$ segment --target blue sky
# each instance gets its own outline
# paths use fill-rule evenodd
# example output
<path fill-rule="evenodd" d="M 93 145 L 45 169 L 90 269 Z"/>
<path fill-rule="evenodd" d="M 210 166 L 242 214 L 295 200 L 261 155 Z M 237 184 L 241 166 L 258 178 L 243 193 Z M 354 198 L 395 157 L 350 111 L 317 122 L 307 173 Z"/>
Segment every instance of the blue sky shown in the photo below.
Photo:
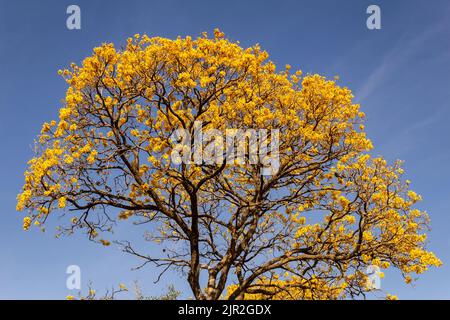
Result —
<path fill-rule="evenodd" d="M 289 64 L 306 72 L 340 76 L 340 83 L 351 88 L 367 116 L 366 129 L 375 146 L 373 154 L 382 155 L 389 160 L 404 159 L 407 178 L 412 181 L 412 188 L 424 197 L 419 207 L 427 210 L 431 217 L 430 248 L 443 260 L 444 265 L 425 274 L 412 286 L 404 285 L 398 272 L 388 272 L 382 282 L 383 289 L 404 299 L 450 299 L 450 140 L 450 41 L 450 4 L 444 0 L 425 1 L 398 0 L 384 1 L 347 0 L 333 1 L 197 1 L 8 1 L 0 0 L 0 37 L 2 44 L 0 52 L 0 133 L 2 137 L 0 164 L 0 299 L 60 299 L 71 293 L 65 286 L 67 266 L 73 264 L 81 266 L 83 286 L 89 281 L 100 291 L 120 282 L 129 284 L 138 279 L 145 293 L 157 295 L 171 282 L 188 297 L 191 293 L 179 274 L 171 273 L 156 285 L 157 271 L 151 267 L 129 271 L 140 262 L 112 247 L 105 248 L 77 236 L 55 240 L 52 223 L 45 234 L 36 229 L 25 233 L 21 228 L 22 214 L 15 211 L 15 198 L 21 187 L 26 163 L 32 155 L 31 146 L 43 122 L 57 117 L 60 101 L 64 96 L 67 84 L 56 74 L 58 70 L 89 55 L 93 47 L 103 42 L 125 43 L 126 38 L 136 33 L 173 38 L 179 35 L 195 36 L 218 27 L 232 40 L 240 40 L 242 47 L 260 43 L 277 65 Z M 66 29 L 66 9 L 72 3 L 81 7 L 82 30 Z M 381 7 L 382 30 L 366 29 L 366 9 L 372 3 Z M 121 232 L 139 240 L 139 231 L 124 228 Z"/>

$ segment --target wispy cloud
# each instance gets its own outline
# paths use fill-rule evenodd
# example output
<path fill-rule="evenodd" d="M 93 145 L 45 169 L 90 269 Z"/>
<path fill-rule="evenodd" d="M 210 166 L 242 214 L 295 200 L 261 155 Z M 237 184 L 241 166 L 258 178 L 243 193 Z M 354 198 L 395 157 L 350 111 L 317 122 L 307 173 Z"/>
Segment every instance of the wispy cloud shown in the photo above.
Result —
<path fill-rule="evenodd" d="M 404 128 L 404 129 L 391 134 L 389 139 L 379 143 L 378 147 L 382 149 L 384 153 L 394 154 L 398 158 L 402 158 L 405 153 L 410 152 L 415 149 L 423 147 L 423 142 L 419 143 L 417 141 L 424 137 L 424 134 L 433 126 L 434 126 L 441 121 L 448 118 L 448 106 L 443 105 L 428 116 L 421 119 Z M 449 158 L 449 155 L 445 156 Z"/>
<path fill-rule="evenodd" d="M 396 44 L 393 48 L 386 53 L 378 66 L 374 69 L 360 89 L 356 93 L 356 98 L 360 103 L 377 90 L 384 82 L 388 80 L 397 69 L 406 64 L 416 55 L 426 48 L 425 44 L 429 40 L 442 31 L 446 25 L 446 21 L 442 21 L 437 23 L 416 36 L 410 38 L 403 36 Z"/>

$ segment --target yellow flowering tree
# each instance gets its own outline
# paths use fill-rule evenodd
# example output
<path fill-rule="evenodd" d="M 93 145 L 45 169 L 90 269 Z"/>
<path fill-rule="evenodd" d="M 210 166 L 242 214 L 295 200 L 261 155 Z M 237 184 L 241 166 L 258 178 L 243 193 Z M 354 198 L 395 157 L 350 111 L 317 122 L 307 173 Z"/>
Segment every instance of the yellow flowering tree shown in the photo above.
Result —
<path fill-rule="evenodd" d="M 222 32 L 216 29 L 211 39 L 205 34 L 195 39 L 188 37 L 174 40 L 136 35 L 119 51 L 110 43 L 98 47 L 82 64 L 60 72 L 69 85 L 58 120 L 44 124 L 36 145 L 36 157 L 30 160 L 22 193 L 18 197 L 17 210 L 28 210 L 23 226 L 26 231 L 32 224 L 41 225 L 57 210 L 69 218 L 59 229 L 64 235 L 82 231 L 92 240 L 105 245 L 111 244 L 111 232 L 118 223 L 150 224 L 152 230 L 144 236 L 161 247 L 161 256 L 151 256 L 136 250 L 130 242 L 120 242 L 124 251 L 163 268 L 184 271 L 196 299 L 242 298 L 281 299 L 335 299 L 362 295 L 367 291 L 365 269 L 370 265 L 399 269 L 406 282 L 440 262 L 426 247 L 427 214 L 413 207 L 420 198 L 401 177 L 403 172 L 399 162 L 389 165 L 381 158 L 372 158 L 368 153 L 372 146 L 364 133 L 363 114 L 353 102 L 351 91 L 321 76 L 291 72 L 289 66 L 279 72 L 258 45 L 245 49 L 225 38 Z M 178 128 L 191 132 L 200 120 L 203 129 L 266 129 L 279 131 L 279 169 L 271 175 L 262 175 L 262 163 L 193 161 L 188 163 L 174 163 L 171 154 L 176 147 L 172 135 Z"/>

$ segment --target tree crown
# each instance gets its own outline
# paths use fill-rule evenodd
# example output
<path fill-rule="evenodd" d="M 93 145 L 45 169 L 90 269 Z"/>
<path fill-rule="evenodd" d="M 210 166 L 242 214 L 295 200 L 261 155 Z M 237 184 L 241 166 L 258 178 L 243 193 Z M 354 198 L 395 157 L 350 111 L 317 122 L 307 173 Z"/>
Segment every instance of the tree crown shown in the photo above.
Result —
<path fill-rule="evenodd" d="M 425 246 L 428 216 L 412 206 L 421 198 L 400 178 L 403 173 L 400 161 L 390 166 L 381 157 L 373 158 L 368 153 L 373 146 L 364 133 L 363 114 L 349 89 L 316 74 L 303 76 L 300 71 L 292 73 L 289 66 L 279 72 L 258 45 L 246 49 L 226 39 L 221 31 L 215 30 L 213 39 L 206 36 L 169 39 L 136 35 L 128 40 L 124 49 L 116 50 L 113 44 L 103 44 L 79 65 L 59 72 L 69 85 L 58 120 L 44 124 L 36 145 L 36 157 L 30 160 L 22 193 L 18 197 L 17 210 L 29 210 L 23 226 L 26 231 L 32 223 L 42 225 L 54 210 L 61 209 L 71 222 L 61 228 L 62 233 L 85 232 L 90 239 L 109 246 L 108 233 L 116 223 L 130 219 L 137 223 L 152 223 L 152 231 L 146 234 L 147 239 L 161 244 L 165 249 L 159 258 L 136 252 L 130 242 L 121 242 L 123 250 L 158 265 L 187 271 L 189 283 L 196 298 L 263 298 L 338 298 L 366 293 L 364 269 L 369 265 L 398 268 L 409 283 L 413 273 L 419 274 L 441 263 Z M 234 161 L 174 163 L 171 155 L 177 144 L 172 134 L 180 129 L 193 133 L 196 121 L 206 130 L 247 129 L 278 130 L 279 169 L 271 175 L 262 175 L 263 164 Z M 206 150 L 215 140 L 204 139 L 202 147 Z M 200 274 L 207 274 L 207 284 L 201 284 Z M 269 135 L 265 139 L 270 142 L 274 136 Z"/>

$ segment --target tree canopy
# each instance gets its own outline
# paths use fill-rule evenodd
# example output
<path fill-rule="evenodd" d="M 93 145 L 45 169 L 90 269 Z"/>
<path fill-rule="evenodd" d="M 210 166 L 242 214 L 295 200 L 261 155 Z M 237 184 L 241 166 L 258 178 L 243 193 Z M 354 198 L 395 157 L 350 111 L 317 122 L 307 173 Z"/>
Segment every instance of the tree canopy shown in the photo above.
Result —
<path fill-rule="evenodd" d="M 173 269 L 183 271 L 196 299 L 242 298 L 281 299 L 337 299 L 361 295 L 367 292 L 365 269 L 370 265 L 398 269 L 407 283 L 430 267 L 441 265 L 439 259 L 426 249 L 427 214 L 413 206 L 420 198 L 404 179 L 400 161 L 389 165 L 383 158 L 371 156 L 372 145 L 364 131 L 364 116 L 349 89 L 319 75 L 291 71 L 290 65 L 279 71 L 258 44 L 246 49 L 224 37 L 222 31 L 216 30 L 212 39 L 205 34 L 195 39 L 187 37 L 174 40 L 137 35 L 128 39 L 126 46 L 118 50 L 110 43 L 99 46 L 79 65 L 59 72 L 69 84 L 57 121 L 45 123 L 35 145 L 36 156 L 30 160 L 23 189 L 18 198 L 17 210 L 28 210 L 22 227 L 26 230 L 33 224 L 42 225 L 57 211 L 67 217 L 60 230 L 64 235 L 82 231 L 92 240 L 108 246 L 113 239 L 110 232 L 119 223 L 147 224 L 151 230 L 143 235 L 162 249 L 158 257 L 137 251 L 131 242 L 120 241 L 123 250 L 165 270 Z M 177 142 L 170 137 L 180 128 L 192 133 L 197 121 L 205 130 L 250 129 L 278 130 L 279 169 L 271 175 L 262 174 L 263 162 L 234 161 L 174 163 L 171 155 Z M 202 141 L 205 148 L 211 141 Z"/>

